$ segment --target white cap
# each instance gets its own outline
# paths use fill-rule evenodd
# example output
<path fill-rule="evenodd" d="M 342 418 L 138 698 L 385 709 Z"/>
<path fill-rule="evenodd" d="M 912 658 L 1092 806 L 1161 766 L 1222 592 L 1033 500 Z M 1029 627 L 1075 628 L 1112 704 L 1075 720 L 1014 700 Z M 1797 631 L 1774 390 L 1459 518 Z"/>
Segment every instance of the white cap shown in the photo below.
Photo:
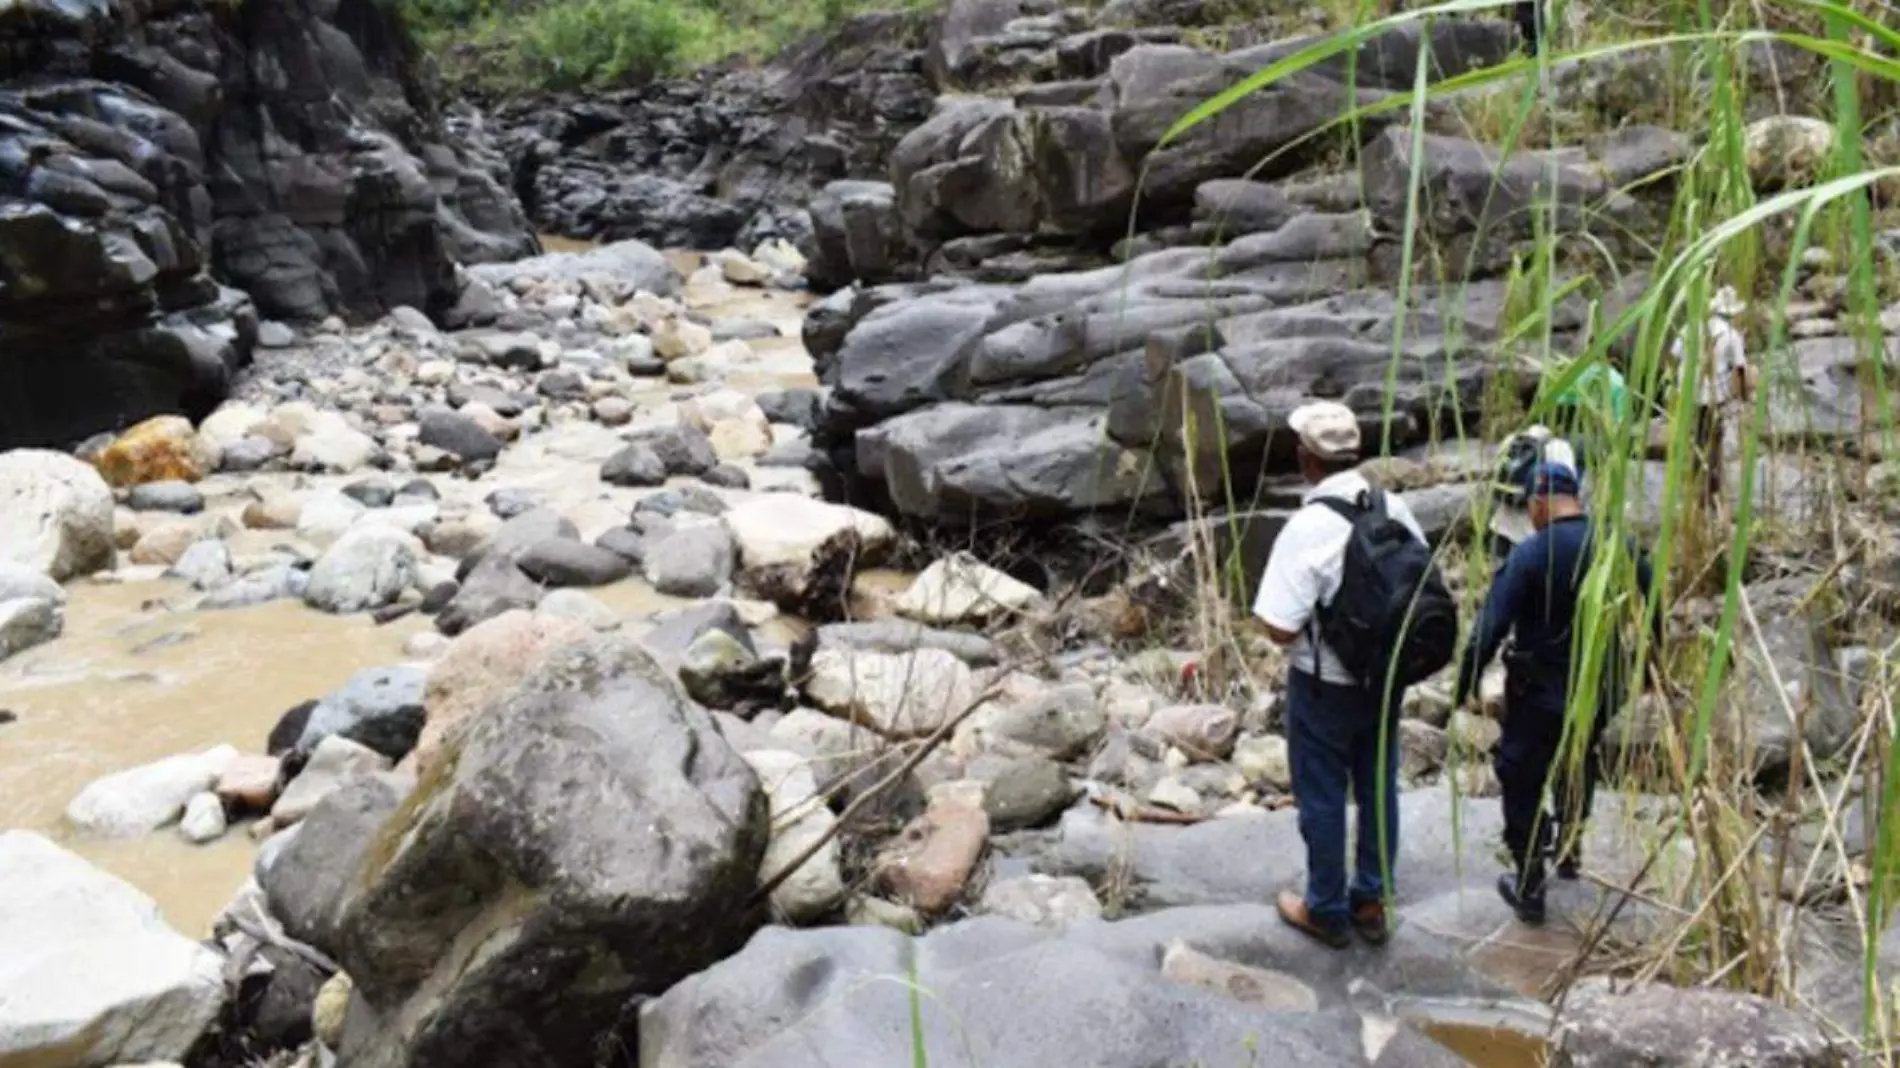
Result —
<path fill-rule="evenodd" d="M 1741 315 L 1746 309 L 1746 305 L 1739 297 L 1733 286 L 1724 285 L 1713 294 L 1709 303 L 1709 308 L 1712 314 L 1726 318 L 1730 318 Z"/>
<path fill-rule="evenodd" d="M 1330 401 L 1316 401 L 1298 407 L 1288 417 L 1288 426 L 1296 433 L 1307 450 L 1322 459 L 1332 460 L 1357 456 L 1362 445 L 1357 416 L 1344 405 Z"/>

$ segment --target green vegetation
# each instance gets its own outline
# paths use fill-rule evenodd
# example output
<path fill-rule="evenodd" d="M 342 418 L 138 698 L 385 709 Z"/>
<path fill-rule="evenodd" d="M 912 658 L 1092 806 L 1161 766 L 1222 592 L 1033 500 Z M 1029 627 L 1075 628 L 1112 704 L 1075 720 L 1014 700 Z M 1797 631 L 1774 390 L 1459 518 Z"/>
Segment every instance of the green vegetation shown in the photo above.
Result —
<path fill-rule="evenodd" d="M 1652 451 L 1650 422 L 1595 413 L 1613 432 L 1592 441 L 1593 515 L 1613 544 L 1627 534 L 1650 548 L 1661 581 L 1648 599 L 1639 594 L 1628 554 L 1604 554 L 1589 581 L 1568 758 L 1581 761 L 1613 628 L 1625 628 L 1657 681 L 1635 718 L 1651 731 L 1641 741 L 1610 726 L 1619 788 L 1662 799 L 1650 823 L 1625 829 L 1652 850 L 1632 889 L 1668 917 L 1658 938 L 1617 945 L 1610 912 L 1585 938 L 1592 955 L 1553 979 L 1550 996 L 1590 971 L 1741 989 L 1796 1003 L 1800 944 L 1821 925 L 1857 933 L 1871 994 L 1857 1043 L 1887 1064 L 1900 1052 L 1900 1006 L 1875 978 L 1874 950 L 1900 900 L 1900 782 L 1891 762 L 1900 734 L 1892 703 L 1900 658 L 1887 613 L 1823 611 L 1839 595 L 1838 572 L 1886 555 L 1877 517 L 1893 507 L 1893 482 L 1867 461 L 1891 456 L 1896 413 L 1879 309 L 1900 295 L 1894 260 L 1877 239 L 1900 211 L 1900 172 L 1890 132 L 1900 89 L 1900 36 L 1879 5 L 1857 0 L 1631 0 L 1594 6 L 1572 25 L 1565 0 L 1553 2 L 1554 42 L 1544 53 L 1434 83 L 1422 64 L 1414 93 L 1394 94 L 1337 119 L 1350 128 L 1379 115 L 1513 149 L 1573 144 L 1630 115 L 1693 133 L 1700 150 L 1669 178 L 1667 226 L 1651 234 L 1578 233 L 1551 204 L 1512 271 L 1506 334 L 1530 366 L 1563 367 L 1527 412 L 1502 395 L 1479 427 L 1443 428 L 1447 437 L 1497 437 L 1528 422 L 1558 423 L 1552 400 L 1597 368 L 1620 366 L 1633 392 L 1666 408 L 1665 486 L 1652 507 L 1640 467 Z M 1739 663 L 1765 657 L 1764 605 L 1750 585 L 1777 575 L 1805 576 L 1811 587 L 1794 609 L 1833 619 L 1841 640 L 1873 649 L 1858 735 L 1843 755 L 1824 759 L 1796 743 L 1786 783 L 1758 783 L 1735 723 Z M 1763 388 L 1734 428 L 1741 479 L 1730 482 L 1723 511 L 1704 509 L 1695 487 L 1694 382 L 1677 383 L 1676 337 L 1697 341 L 1719 286 L 1737 288 L 1752 304 L 1743 319 Z M 1791 315 L 1805 264 L 1835 264 L 1843 334 L 1862 346 L 1860 441 L 1816 447 L 1770 433 L 1769 398 L 1800 404 Z M 1245 98 L 1398 24 L 1468 17 L 1502 6 L 1494 0 L 1451 0 L 1384 19 L 1385 5 L 1367 0 L 1355 19 L 1183 116 L 1172 140 Z M 1765 176 L 1775 161 L 1751 158 L 1750 125 L 1766 95 L 1781 113 L 1824 120 L 1833 137 L 1805 173 Z M 1552 310 L 1581 270 L 1607 279 L 1645 270 L 1645 287 L 1632 303 L 1593 306 L 1594 329 L 1580 352 L 1553 349 Z M 1415 303 L 1414 280 L 1455 288 L 1474 280 L 1460 257 L 1443 255 L 1408 219 L 1399 274 L 1399 303 Z M 1795 516 L 1756 496 L 1758 459 L 1800 470 L 1810 511 Z M 1239 618 L 1244 602 L 1200 609 L 1205 648 L 1245 645 L 1218 617 Z M 1666 649 L 1650 648 L 1637 620 L 1655 612 L 1671 618 Z M 1847 828 L 1857 809 L 1881 832 L 1861 857 Z M 1480 516 L 1477 538 L 1446 547 L 1454 559 L 1486 560 Z M 1770 50 L 1793 72 L 1764 87 L 1760 58 Z M 1786 698 L 1782 710 L 1800 738 L 1809 711 Z M 1413 170 L 1407 215 L 1421 218 L 1422 176 Z M 1592 106 L 1577 108 L 1577 84 L 1598 87 Z M 1486 567 L 1472 563 L 1469 595 L 1475 600 Z"/>
<path fill-rule="evenodd" d="M 766 57 L 810 34 L 865 12 L 935 6 L 932 0 L 442 0 L 398 0 L 410 26 L 452 85 L 477 91 L 572 90 L 636 83 L 655 77 L 676 75 L 732 57 Z"/>

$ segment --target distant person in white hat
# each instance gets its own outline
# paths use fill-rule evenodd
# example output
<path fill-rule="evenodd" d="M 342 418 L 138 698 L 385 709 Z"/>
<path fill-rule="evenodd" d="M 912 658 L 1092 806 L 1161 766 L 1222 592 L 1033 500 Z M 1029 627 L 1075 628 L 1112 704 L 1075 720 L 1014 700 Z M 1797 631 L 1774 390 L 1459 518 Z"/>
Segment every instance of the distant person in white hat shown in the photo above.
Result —
<path fill-rule="evenodd" d="M 1678 338 L 1671 351 L 1680 366 L 1680 382 L 1688 381 L 1690 359 L 1700 356 L 1697 393 L 1696 441 L 1705 469 L 1704 495 L 1711 504 L 1721 499 L 1724 462 L 1725 410 L 1736 403 L 1751 402 L 1756 381 L 1741 334 L 1731 321 L 1746 309 L 1732 287 L 1723 286 L 1710 301 L 1710 316 L 1705 325 L 1699 353 L 1682 338 Z"/>
<path fill-rule="evenodd" d="M 1445 589 L 1418 521 L 1399 495 L 1380 492 L 1360 472 L 1360 429 L 1354 412 L 1337 402 L 1313 402 L 1292 411 L 1287 423 L 1298 438 L 1298 465 L 1310 488 L 1274 542 L 1254 607 L 1270 638 L 1288 649 L 1285 719 L 1293 786 L 1308 863 L 1305 893 L 1281 893 L 1277 905 L 1284 922 L 1326 945 L 1344 949 L 1355 929 L 1367 942 L 1382 944 L 1390 931 L 1385 903 L 1398 846 L 1398 713 L 1406 687 L 1450 663 L 1457 642 L 1457 607 Z M 1356 845 L 1349 879 L 1346 816 L 1349 795 L 1359 809 Z"/>

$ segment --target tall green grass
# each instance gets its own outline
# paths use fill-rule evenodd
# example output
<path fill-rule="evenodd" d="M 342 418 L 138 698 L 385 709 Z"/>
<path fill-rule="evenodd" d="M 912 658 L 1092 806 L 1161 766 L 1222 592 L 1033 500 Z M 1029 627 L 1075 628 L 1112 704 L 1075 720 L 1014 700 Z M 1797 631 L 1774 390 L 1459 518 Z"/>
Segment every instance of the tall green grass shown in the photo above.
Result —
<path fill-rule="evenodd" d="M 1761 793 L 1726 717 L 1737 657 L 1763 652 L 1762 626 L 1747 589 L 1768 542 L 1797 544 L 1815 561 L 1839 560 L 1854 551 L 1841 532 L 1839 500 L 1794 522 L 1756 508 L 1756 462 L 1768 457 L 1836 465 L 1842 457 L 1803 455 L 1767 433 L 1770 392 L 1801 380 L 1793 361 L 1789 319 L 1803 250 L 1818 243 L 1847 266 L 1847 321 L 1864 357 L 1868 442 L 1892 443 L 1893 407 L 1881 350 L 1874 190 L 1900 180 L 1900 168 L 1871 162 L 1867 99 L 1900 99 L 1900 37 L 1888 8 L 1871 2 L 1653 0 L 1592 5 L 1584 32 L 1565 40 L 1566 4 L 1556 3 L 1550 17 L 1558 37 L 1541 53 L 1444 80 L 1420 84 L 1339 117 L 1334 130 L 1402 115 L 1420 137 L 1430 117 L 1482 115 L 1480 136 L 1509 150 L 1519 143 L 1562 144 L 1580 131 L 1557 88 L 1578 69 L 1656 59 L 1671 78 L 1676 127 L 1695 135 L 1696 153 L 1677 174 L 1664 232 L 1639 236 L 1645 262 L 1615 263 L 1616 242 L 1560 232 L 1557 205 L 1551 202 L 1516 270 L 1508 343 L 1534 367 L 1555 368 L 1521 419 L 1564 428 L 1552 400 L 1596 364 L 1620 362 L 1634 398 L 1646 399 L 1669 430 L 1663 450 L 1664 485 L 1653 530 L 1640 521 L 1651 421 L 1584 412 L 1606 430 L 1591 437 L 1592 509 L 1601 545 L 1646 544 L 1659 579 L 1647 597 L 1636 586 L 1635 556 L 1622 550 L 1601 553 L 1586 581 L 1564 760 L 1579 762 L 1596 712 L 1606 659 L 1619 642 L 1635 652 L 1638 680 L 1654 668 L 1668 715 L 1659 740 L 1618 771 L 1627 788 L 1672 798 L 1696 860 L 1660 889 L 1678 928 L 1639 953 L 1641 974 L 1736 987 L 1791 1001 L 1798 995 L 1803 893 L 1788 908 L 1778 899 L 1798 824 L 1818 825 L 1821 845 L 1798 874 L 1805 889 L 1825 856 L 1852 869 L 1842 828 L 1850 795 L 1864 796 L 1877 824 L 1864 892 L 1849 880 L 1841 909 L 1861 935 L 1869 1006 L 1858 1040 L 1893 1062 L 1895 1012 L 1875 978 L 1875 952 L 1900 897 L 1900 777 L 1887 774 L 1899 728 L 1884 686 L 1873 684 L 1861 736 L 1849 759 L 1823 766 L 1798 742 L 1789 782 L 1776 793 Z M 1741 478 L 1727 480 L 1725 504 L 1701 507 L 1695 451 L 1696 361 L 1679 362 L 1671 349 L 1680 337 L 1698 355 L 1712 294 L 1730 284 L 1753 302 L 1744 323 L 1761 383 L 1752 409 L 1734 418 Z M 1788 56 L 1815 56 L 1828 84 L 1795 96 L 1836 128 L 1834 157 L 1800 189 L 1757 190 L 1750 176 L 1746 132 L 1750 120 L 1749 52 L 1772 46 Z M 1505 6 L 1489 0 L 1451 0 L 1385 18 L 1368 3 L 1356 22 L 1259 71 L 1182 117 L 1167 138 L 1178 138 L 1243 99 L 1400 25 L 1487 14 Z M 1560 265 L 1574 266 L 1579 243 L 1615 272 L 1647 268 L 1647 285 L 1628 307 L 1595 309 L 1595 325 L 1578 351 L 1555 352 L 1551 315 Z M 1414 271 L 1439 270 L 1438 282 L 1456 287 L 1473 279 L 1420 248 L 1420 176 L 1415 169 L 1408 191 L 1398 286 L 1401 307 L 1412 307 Z M 1707 629 L 1671 622 L 1666 649 L 1651 648 L 1646 621 L 1694 598 L 1713 599 L 1717 622 Z M 1882 648 L 1876 679 L 1891 678 L 1895 648 Z M 1646 872 L 1671 848 L 1681 842 L 1658 842 Z M 1797 729 L 1807 723 L 1805 710 L 1784 708 Z M 1403 337 L 1394 337 L 1394 374 Z"/>
<path fill-rule="evenodd" d="M 808 35 L 869 11 L 938 7 L 939 0 L 546 0 L 398 0 L 407 21 L 454 87 L 492 93 L 612 87 L 680 74 L 736 57 L 757 58 L 772 55 Z"/>

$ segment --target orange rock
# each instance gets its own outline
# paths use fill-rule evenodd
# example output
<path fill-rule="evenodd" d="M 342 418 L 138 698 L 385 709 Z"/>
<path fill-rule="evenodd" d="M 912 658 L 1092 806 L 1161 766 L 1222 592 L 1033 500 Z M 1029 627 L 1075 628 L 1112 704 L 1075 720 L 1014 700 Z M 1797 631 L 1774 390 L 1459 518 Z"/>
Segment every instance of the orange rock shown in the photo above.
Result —
<path fill-rule="evenodd" d="M 934 796 L 929 808 L 879 855 L 876 874 L 891 893 L 926 914 L 942 914 L 958 901 L 987 844 L 990 823 L 978 800 L 952 792 Z"/>
<path fill-rule="evenodd" d="M 197 482 L 205 478 L 216 465 L 216 458 L 208 447 L 200 441 L 190 422 L 180 416 L 161 416 L 147 420 L 128 430 L 98 455 L 94 462 L 102 477 L 113 487 L 126 487 L 161 481 Z"/>
<path fill-rule="evenodd" d="M 242 811 L 268 811 L 276 800 L 280 761 L 277 757 L 244 755 L 232 761 L 218 781 L 214 791 L 227 808 Z"/>

